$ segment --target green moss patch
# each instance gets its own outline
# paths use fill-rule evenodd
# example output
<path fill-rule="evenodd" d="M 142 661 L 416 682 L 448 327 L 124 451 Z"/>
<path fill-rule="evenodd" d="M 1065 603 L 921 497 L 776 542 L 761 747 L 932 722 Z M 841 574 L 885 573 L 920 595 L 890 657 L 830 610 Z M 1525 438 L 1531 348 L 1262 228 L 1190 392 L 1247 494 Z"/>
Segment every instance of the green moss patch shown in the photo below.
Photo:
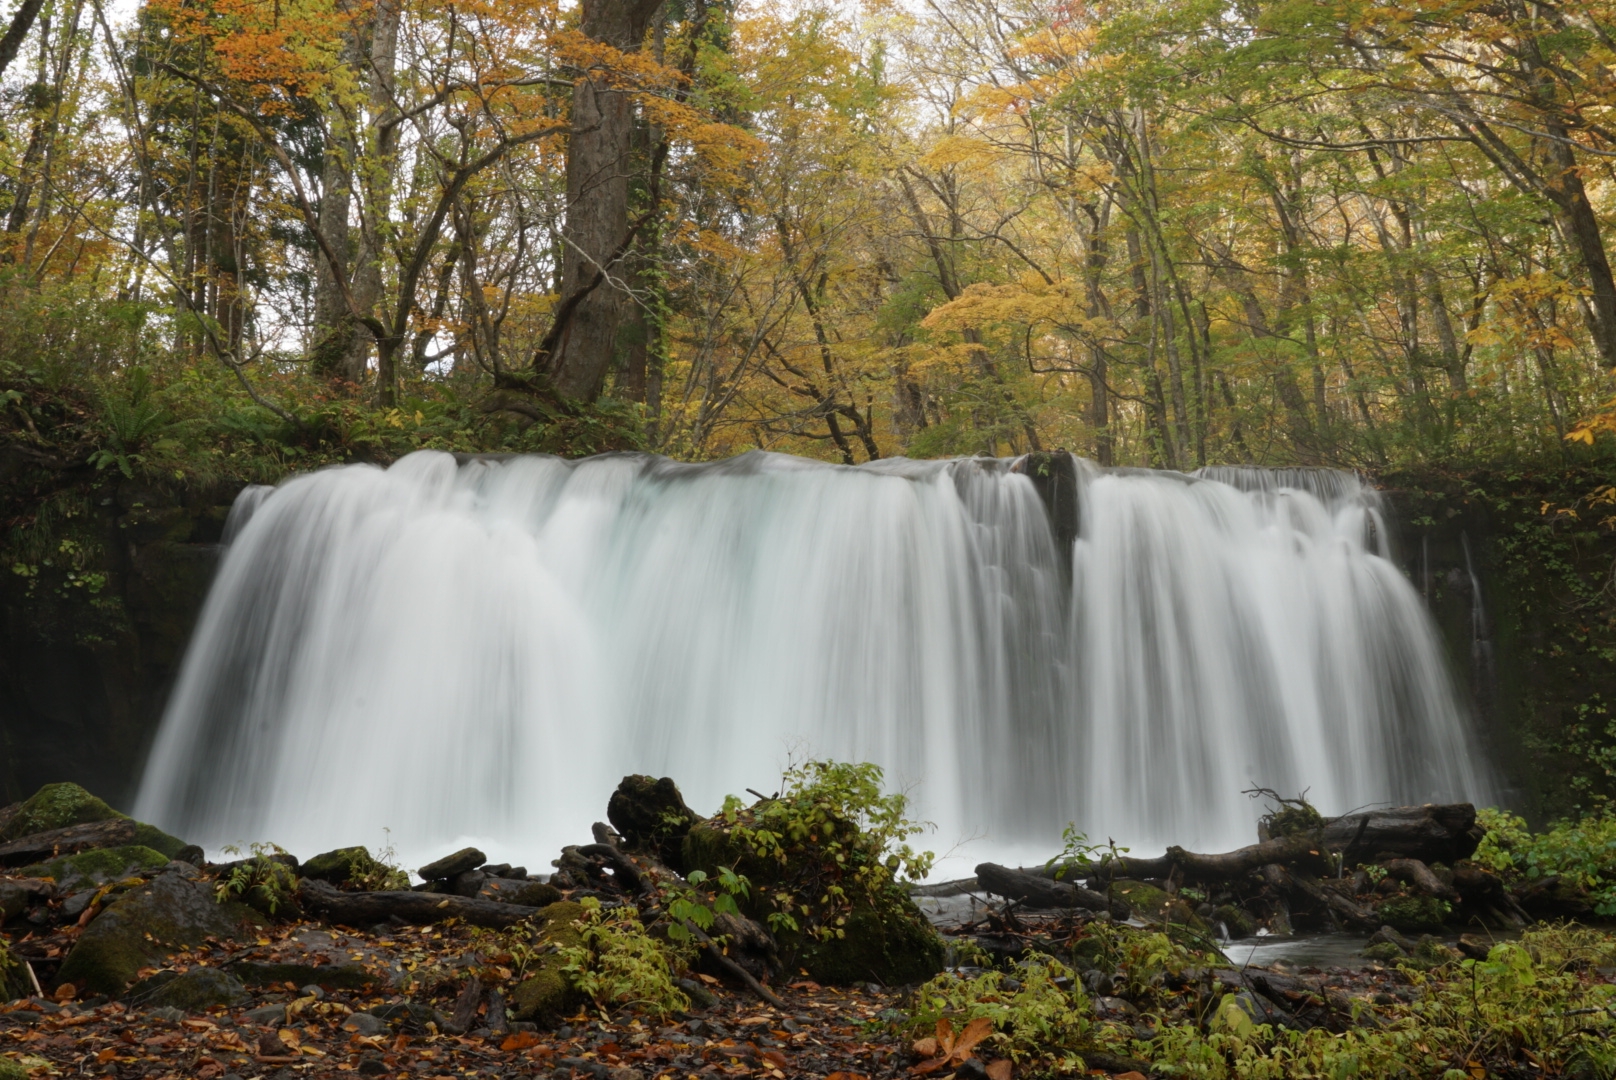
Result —
<path fill-rule="evenodd" d="M 165 853 L 139 844 L 108 848 L 93 849 L 25 868 L 17 873 L 23 876 L 51 878 L 61 887 L 69 890 L 78 885 L 98 885 L 144 871 L 159 869 L 170 861 Z"/>
<path fill-rule="evenodd" d="M 65 782 L 45 785 L 25 801 L 0 834 L 0 842 L 7 842 L 37 833 L 63 828 L 74 825 L 110 820 L 125 817 L 103 801 L 76 784 Z"/>
<path fill-rule="evenodd" d="M 537 927 L 536 956 L 528 965 L 522 979 L 511 994 L 512 1013 L 517 1020 L 543 1019 L 561 1016 L 582 999 L 562 970 L 567 963 L 561 952 L 562 948 L 580 948 L 583 944 L 581 933 L 575 924 L 587 915 L 582 905 L 571 901 L 562 901 L 542 909 L 533 917 Z"/>
<path fill-rule="evenodd" d="M 1429 896 L 1419 896 L 1394 899 L 1381 904 L 1376 911 L 1383 922 L 1402 932 L 1435 931 L 1443 927 L 1452 910 L 1448 902 Z"/>

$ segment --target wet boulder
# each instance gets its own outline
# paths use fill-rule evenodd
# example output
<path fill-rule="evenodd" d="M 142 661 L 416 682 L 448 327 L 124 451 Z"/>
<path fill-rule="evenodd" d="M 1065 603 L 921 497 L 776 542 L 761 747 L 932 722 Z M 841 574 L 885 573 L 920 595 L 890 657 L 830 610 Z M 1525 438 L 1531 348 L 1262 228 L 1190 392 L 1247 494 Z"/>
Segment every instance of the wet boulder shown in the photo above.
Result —
<path fill-rule="evenodd" d="M 229 938 L 258 923 L 255 914 L 241 903 L 218 903 L 209 884 L 185 864 L 170 864 L 170 868 L 116 899 L 86 927 L 66 957 L 57 976 L 56 985 L 71 983 L 82 993 L 121 995 L 144 967 L 156 965 L 176 950 L 201 944 L 207 937 Z"/>
<path fill-rule="evenodd" d="M 449 881 L 464 873 L 472 871 L 485 864 L 487 860 L 483 852 L 473 847 L 467 847 L 421 867 L 416 871 L 425 882 Z"/>

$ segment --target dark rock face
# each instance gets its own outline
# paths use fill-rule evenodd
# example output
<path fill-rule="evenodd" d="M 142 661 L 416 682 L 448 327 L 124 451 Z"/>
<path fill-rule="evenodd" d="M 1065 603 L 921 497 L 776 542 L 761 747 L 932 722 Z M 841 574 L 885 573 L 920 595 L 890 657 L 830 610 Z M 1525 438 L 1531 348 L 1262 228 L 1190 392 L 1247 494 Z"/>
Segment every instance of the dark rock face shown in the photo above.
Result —
<path fill-rule="evenodd" d="M 0 576 L 0 804 L 15 802 L 47 782 L 70 780 L 100 794 L 114 806 L 127 807 L 133 799 L 145 757 L 218 560 L 223 526 L 240 483 L 223 483 L 201 490 L 170 490 L 118 478 L 79 493 L 78 504 L 38 541 L 39 552 L 11 551 L 15 564 Z M 27 521 L 39 513 L 40 504 L 13 497 L 6 499 L 9 513 Z"/>
<path fill-rule="evenodd" d="M 229 972 L 217 968 L 199 967 L 184 973 L 162 972 L 141 981 L 130 990 L 128 996 L 131 1003 L 148 1008 L 170 1007 L 189 1013 L 200 1012 L 213 1005 L 237 1005 L 247 1000 L 249 996 L 243 983 Z"/>

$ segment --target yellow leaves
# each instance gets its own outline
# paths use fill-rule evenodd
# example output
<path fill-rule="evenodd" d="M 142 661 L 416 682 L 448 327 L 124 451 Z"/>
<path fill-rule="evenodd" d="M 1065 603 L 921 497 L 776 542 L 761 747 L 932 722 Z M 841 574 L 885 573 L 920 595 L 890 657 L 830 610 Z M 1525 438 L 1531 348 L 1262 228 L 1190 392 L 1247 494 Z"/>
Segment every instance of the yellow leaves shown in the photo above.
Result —
<path fill-rule="evenodd" d="M 996 149 L 989 143 L 981 139 L 958 135 L 948 135 L 938 140 L 920 159 L 920 164 L 927 169 L 943 169 L 964 163 L 990 160 L 998 156 Z"/>
<path fill-rule="evenodd" d="M 1601 404 L 1593 413 L 1579 421 L 1565 436 L 1566 440 L 1592 446 L 1600 433 L 1616 434 L 1616 397 Z M 1608 487 L 1600 489 L 1596 502 L 1616 502 L 1616 497 L 1610 494 L 1613 489 Z"/>
<path fill-rule="evenodd" d="M 1046 283 L 1041 278 L 1032 277 L 1010 284 L 978 284 L 970 286 L 956 299 L 934 309 L 921 323 L 929 330 L 959 331 L 991 324 L 1030 326 L 1042 323 L 1052 323 L 1071 328 L 1087 328 L 1091 321 L 1081 312 L 1082 297 L 1065 282 Z"/>

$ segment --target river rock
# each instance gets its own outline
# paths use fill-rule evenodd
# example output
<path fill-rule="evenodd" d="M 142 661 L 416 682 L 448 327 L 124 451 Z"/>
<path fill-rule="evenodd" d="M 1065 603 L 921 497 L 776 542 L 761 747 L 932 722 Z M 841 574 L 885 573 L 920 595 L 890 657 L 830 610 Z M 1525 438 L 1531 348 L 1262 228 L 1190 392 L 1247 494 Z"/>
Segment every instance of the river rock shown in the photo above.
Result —
<path fill-rule="evenodd" d="M 81 934 L 58 971 L 56 985 L 71 983 L 82 993 L 120 995 L 133 982 L 142 967 L 154 965 L 177 949 L 200 944 L 208 937 L 230 938 L 246 924 L 257 924 L 256 915 L 239 903 L 218 904 L 208 884 L 190 866 L 175 863 L 145 884 L 129 891 L 109 905 Z"/>
<path fill-rule="evenodd" d="M 683 873 L 683 842 L 691 827 L 703 819 L 686 805 L 676 784 L 671 778 L 656 778 L 637 774 L 624 777 L 609 800 L 607 812 L 608 820 L 621 836 L 628 850 L 652 855 L 666 865 Z"/>
<path fill-rule="evenodd" d="M 228 971 L 209 967 L 197 967 L 183 973 L 160 972 L 138 983 L 128 992 L 127 999 L 131 1005 L 148 1008 L 172 1007 L 190 1013 L 196 1013 L 217 1005 L 234 1006 L 246 1001 L 249 996 L 243 982 Z"/>
<path fill-rule="evenodd" d="M 419 868 L 417 872 L 420 877 L 429 882 L 454 878 L 458 875 L 475 869 L 486 863 L 486 855 L 476 848 L 468 847 Z"/>

